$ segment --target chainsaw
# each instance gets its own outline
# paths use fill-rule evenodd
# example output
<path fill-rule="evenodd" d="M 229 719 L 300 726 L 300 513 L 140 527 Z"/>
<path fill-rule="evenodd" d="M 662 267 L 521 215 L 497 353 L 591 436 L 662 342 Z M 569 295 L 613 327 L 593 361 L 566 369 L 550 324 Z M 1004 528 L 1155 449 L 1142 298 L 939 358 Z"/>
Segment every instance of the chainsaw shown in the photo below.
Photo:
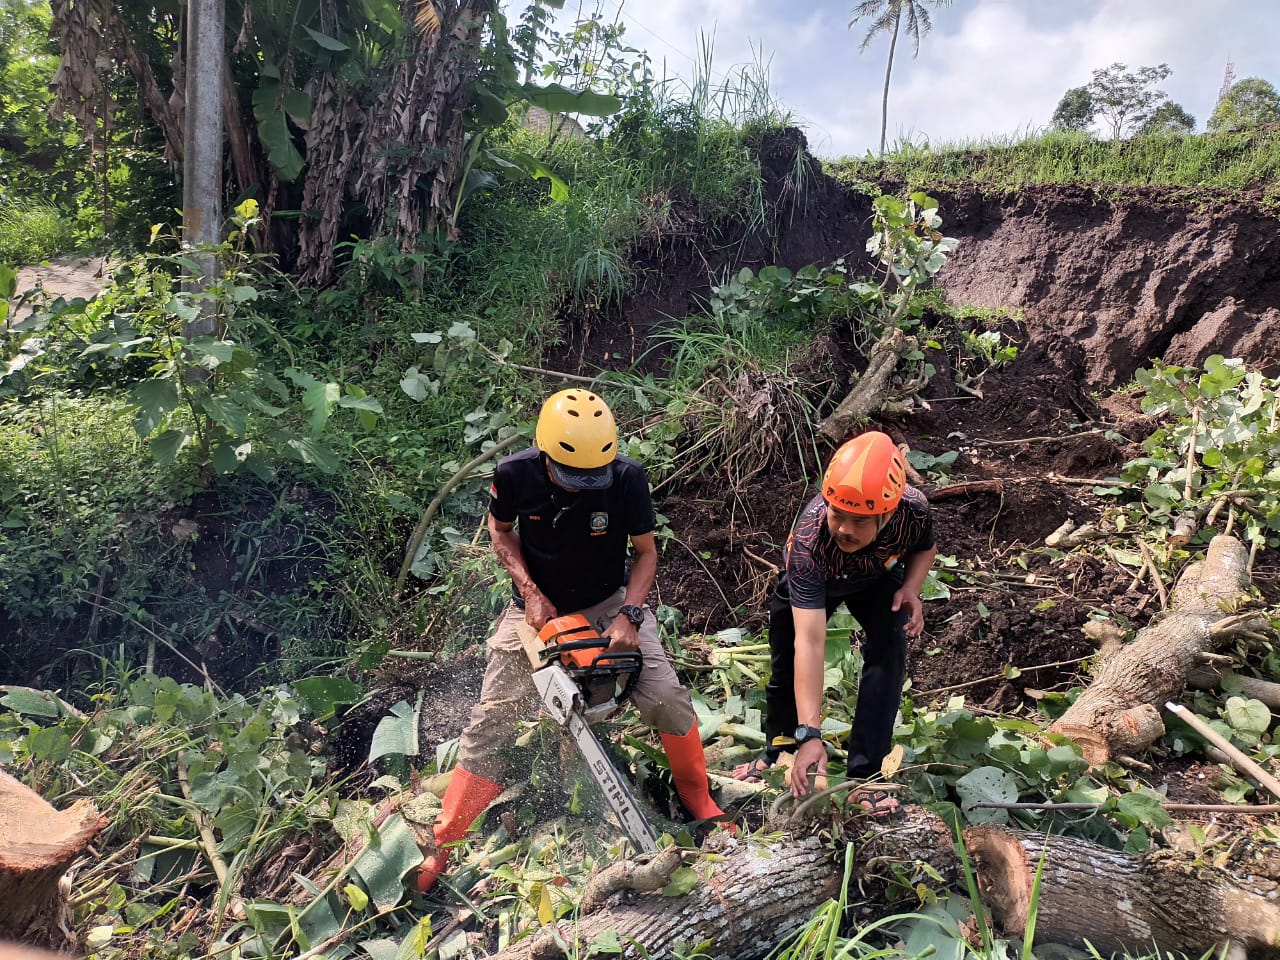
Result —
<path fill-rule="evenodd" d="M 533 670 L 532 679 L 544 706 L 555 721 L 570 733 L 609 805 L 639 852 L 656 852 L 658 835 L 641 809 L 625 778 L 615 768 L 589 725 L 610 715 L 626 701 L 639 677 L 643 661 L 640 652 L 608 652 L 609 642 L 581 615 L 574 614 L 550 620 L 537 634 L 522 620 L 516 627 Z"/>

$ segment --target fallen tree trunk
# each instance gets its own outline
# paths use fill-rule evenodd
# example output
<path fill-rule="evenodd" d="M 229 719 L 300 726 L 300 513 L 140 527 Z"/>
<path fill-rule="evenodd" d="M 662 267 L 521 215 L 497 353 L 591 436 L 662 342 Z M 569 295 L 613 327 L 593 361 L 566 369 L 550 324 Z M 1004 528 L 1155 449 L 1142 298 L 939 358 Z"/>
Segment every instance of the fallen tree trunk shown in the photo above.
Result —
<path fill-rule="evenodd" d="M 1224 946 L 1232 948 L 1228 956 L 1280 957 L 1280 877 L 1265 875 L 1276 866 L 1273 859 L 1254 857 L 1238 872 L 1229 872 L 1193 855 L 1158 849 L 1135 857 L 1079 839 L 1030 833 L 997 826 L 977 826 L 964 831 L 964 842 L 974 861 L 981 895 L 1005 934 L 1022 937 L 1034 916 L 1034 943 L 1052 943 L 1084 948 L 1085 941 L 1104 956 L 1110 953 L 1148 954 L 1153 950 L 1197 956 Z M 1032 891 L 1040 862 L 1044 861 L 1037 902 L 1033 906 Z"/>
<path fill-rule="evenodd" d="M 615 935 L 625 958 L 669 958 L 677 955 L 677 945 L 702 944 L 705 956 L 742 960 L 758 960 L 768 955 L 791 933 L 808 921 L 817 905 L 838 896 L 844 868 L 829 839 L 791 836 L 770 846 L 725 836 L 717 847 L 718 858 L 699 857 L 690 865 L 699 875 L 699 883 L 681 897 L 666 897 L 660 892 L 613 894 L 594 912 L 563 921 L 494 955 L 492 960 L 548 960 L 586 953 L 586 948 L 604 934 Z M 913 869 L 920 874 L 913 882 L 929 882 L 926 870 L 935 870 L 953 882 L 958 869 L 951 832 L 941 819 L 920 808 L 910 808 L 904 817 L 889 824 L 872 824 L 856 847 L 854 873 L 865 897 L 883 896 L 885 886 Z M 891 878 L 891 867 L 900 874 Z"/>
<path fill-rule="evenodd" d="M 38 946 L 62 947 L 66 940 L 65 900 L 59 889 L 59 881 L 73 859 L 81 854 L 107 822 L 88 800 L 80 800 L 64 811 L 58 811 L 19 781 L 0 770 L 0 939 L 11 939 Z"/>
<path fill-rule="evenodd" d="M 1146 748 L 1165 732 L 1158 708 L 1184 690 L 1189 674 L 1203 663 L 1205 653 L 1227 639 L 1265 628 L 1266 618 L 1223 614 L 1249 586 L 1248 552 L 1239 540 L 1221 534 L 1212 539 L 1204 560 L 1189 564 L 1173 589 L 1167 613 L 1140 631 L 1132 642 L 1102 662 L 1094 681 L 1048 731 L 1063 734 L 1079 744 L 1086 759 L 1095 766 L 1107 762 L 1113 755 L 1133 753 Z"/>
<path fill-rule="evenodd" d="M 853 433 L 858 425 L 880 409 L 890 397 L 889 384 L 900 359 L 917 347 L 917 340 L 906 335 L 896 326 L 877 342 L 870 353 L 866 370 L 856 380 L 849 393 L 820 427 L 820 433 L 838 444 Z"/>

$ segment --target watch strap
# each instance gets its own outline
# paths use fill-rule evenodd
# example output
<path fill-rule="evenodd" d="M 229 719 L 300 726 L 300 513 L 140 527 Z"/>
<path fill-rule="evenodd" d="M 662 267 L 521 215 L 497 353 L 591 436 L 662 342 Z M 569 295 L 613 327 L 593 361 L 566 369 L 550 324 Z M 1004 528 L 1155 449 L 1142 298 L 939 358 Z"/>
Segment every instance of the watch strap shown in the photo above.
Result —
<path fill-rule="evenodd" d="M 636 605 L 623 605 L 619 610 L 619 614 L 625 617 L 637 628 L 642 625 L 645 615 L 643 607 Z"/>
<path fill-rule="evenodd" d="M 821 729 L 817 727 L 802 724 L 797 727 L 794 735 L 794 739 L 797 744 L 802 744 L 814 739 L 821 739 L 822 735 Z"/>

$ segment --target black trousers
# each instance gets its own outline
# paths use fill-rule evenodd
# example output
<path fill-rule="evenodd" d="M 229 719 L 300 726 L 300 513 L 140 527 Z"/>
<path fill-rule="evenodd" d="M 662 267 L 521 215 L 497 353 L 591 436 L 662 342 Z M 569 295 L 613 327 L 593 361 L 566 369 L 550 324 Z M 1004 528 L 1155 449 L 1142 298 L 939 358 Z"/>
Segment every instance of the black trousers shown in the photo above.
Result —
<path fill-rule="evenodd" d="M 864 779 L 878 774 L 883 760 L 890 749 L 895 718 L 900 705 L 906 662 L 905 610 L 891 611 L 892 597 L 902 584 L 902 571 L 896 568 L 855 594 L 827 600 L 828 619 L 842 603 L 864 629 L 863 662 L 851 732 L 847 744 L 847 771 L 850 778 Z M 798 723 L 794 689 L 795 626 L 790 606 L 789 590 L 785 573 L 780 576 L 771 597 L 769 638 L 772 672 L 766 687 L 765 734 L 770 745 L 777 736 L 791 738 Z M 766 751 L 775 758 L 779 750 L 767 746 Z"/>

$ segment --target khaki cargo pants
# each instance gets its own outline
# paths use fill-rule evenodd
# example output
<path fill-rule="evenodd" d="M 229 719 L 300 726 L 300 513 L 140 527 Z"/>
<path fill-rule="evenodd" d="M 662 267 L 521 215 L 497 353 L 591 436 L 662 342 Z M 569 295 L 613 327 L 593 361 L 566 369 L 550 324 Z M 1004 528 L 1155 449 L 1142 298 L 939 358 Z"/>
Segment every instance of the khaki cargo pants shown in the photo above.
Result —
<path fill-rule="evenodd" d="M 525 616 L 513 603 L 504 611 L 494 635 L 488 639 L 486 668 L 480 698 L 460 739 L 458 764 L 475 774 L 504 785 L 528 774 L 520 771 L 512 754 L 520 722 L 535 720 L 540 704 L 530 676 L 531 669 L 514 626 Z M 684 735 L 692 729 L 696 719 L 688 690 L 682 686 L 660 642 L 655 615 L 646 607 L 646 617 L 638 632 L 644 666 L 630 696 L 644 722 L 664 733 Z M 573 612 L 583 614 L 593 626 L 603 618 L 611 622 L 625 599 L 625 588 L 620 588 L 613 596 L 598 604 Z"/>

